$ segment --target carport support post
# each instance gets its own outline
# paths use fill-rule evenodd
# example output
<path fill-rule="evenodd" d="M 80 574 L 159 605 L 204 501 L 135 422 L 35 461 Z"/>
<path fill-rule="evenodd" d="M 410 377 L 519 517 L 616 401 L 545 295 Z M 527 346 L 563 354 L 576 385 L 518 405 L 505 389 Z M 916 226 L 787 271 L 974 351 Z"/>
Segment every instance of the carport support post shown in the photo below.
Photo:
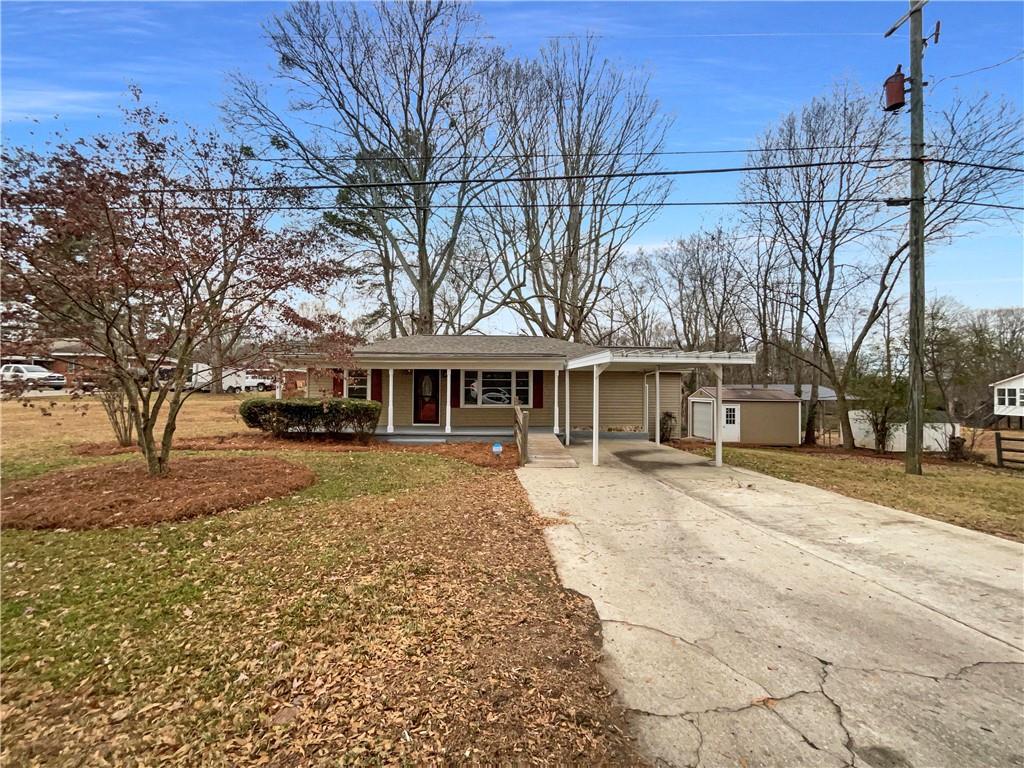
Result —
<path fill-rule="evenodd" d="M 724 411 L 722 403 L 722 365 L 715 365 L 714 370 L 716 381 L 716 399 L 714 421 L 715 447 L 715 455 L 714 464 L 717 468 L 722 466 L 722 426 L 724 422 Z"/>
<path fill-rule="evenodd" d="M 394 404 L 394 369 L 389 367 L 388 372 L 389 377 L 388 382 L 388 419 L 386 431 L 389 433 L 394 433 L 394 422 L 393 418 Z"/>
<path fill-rule="evenodd" d="M 451 410 L 452 388 L 452 372 L 450 368 L 446 370 L 446 393 L 446 408 L 445 429 L 445 433 L 451 433 Z"/>
<path fill-rule="evenodd" d="M 660 395 L 660 368 L 656 367 L 655 372 L 655 441 L 656 445 L 661 445 L 661 431 L 660 416 L 661 412 Z"/>
<path fill-rule="evenodd" d="M 570 371 L 566 367 L 564 388 L 565 390 L 565 438 L 564 443 L 567 448 L 570 444 L 571 421 L 570 416 L 571 411 L 570 404 Z"/>
<path fill-rule="evenodd" d="M 606 365 L 594 365 L 593 372 L 592 438 L 592 465 L 599 466 L 599 378 Z"/>
<path fill-rule="evenodd" d="M 557 435 L 559 428 L 559 401 L 558 397 L 559 381 L 559 369 L 554 369 L 554 403 L 553 426 L 553 433 Z"/>

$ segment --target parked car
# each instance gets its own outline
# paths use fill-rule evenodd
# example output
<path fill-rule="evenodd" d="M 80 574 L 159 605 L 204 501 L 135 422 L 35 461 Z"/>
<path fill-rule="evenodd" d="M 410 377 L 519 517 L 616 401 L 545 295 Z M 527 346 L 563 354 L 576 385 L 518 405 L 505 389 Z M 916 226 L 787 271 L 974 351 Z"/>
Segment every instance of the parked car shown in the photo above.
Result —
<path fill-rule="evenodd" d="M 64 375 L 57 373 L 38 365 L 24 364 L 8 364 L 0 367 L 0 383 L 5 388 L 11 389 L 20 386 L 30 389 L 47 389 L 62 390 L 66 384 L 66 379 Z"/>
<path fill-rule="evenodd" d="M 221 380 L 222 390 L 226 393 L 232 394 L 244 391 L 268 391 L 275 388 L 275 380 L 271 377 L 262 375 L 257 371 L 247 371 L 226 368 L 222 371 Z M 194 363 L 191 381 L 191 389 L 198 391 L 210 391 L 214 376 L 210 366 L 200 363 Z"/>

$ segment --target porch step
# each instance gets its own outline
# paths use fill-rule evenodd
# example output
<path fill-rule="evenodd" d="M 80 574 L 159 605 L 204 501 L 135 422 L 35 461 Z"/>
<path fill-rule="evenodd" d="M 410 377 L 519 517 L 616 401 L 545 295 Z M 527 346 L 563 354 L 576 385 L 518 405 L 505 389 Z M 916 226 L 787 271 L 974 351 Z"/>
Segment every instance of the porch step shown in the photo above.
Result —
<path fill-rule="evenodd" d="M 568 450 L 553 433 L 538 433 L 530 432 L 528 439 L 528 449 L 529 459 L 525 465 L 526 468 L 574 468 L 579 466 Z"/>

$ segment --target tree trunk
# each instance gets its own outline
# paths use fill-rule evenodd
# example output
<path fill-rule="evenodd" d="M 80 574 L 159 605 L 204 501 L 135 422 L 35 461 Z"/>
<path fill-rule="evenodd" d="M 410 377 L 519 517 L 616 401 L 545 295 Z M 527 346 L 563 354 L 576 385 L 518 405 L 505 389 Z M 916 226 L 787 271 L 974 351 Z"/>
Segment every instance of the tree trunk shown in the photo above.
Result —
<path fill-rule="evenodd" d="M 816 445 L 816 419 L 819 400 L 819 384 L 820 372 L 815 371 L 812 378 L 804 429 L 803 445 Z"/>
<path fill-rule="evenodd" d="M 838 417 L 842 435 L 843 447 L 847 449 L 851 449 L 855 448 L 854 436 L 852 431 L 849 410 L 849 405 L 844 388 L 837 386 L 836 389 Z"/>
<path fill-rule="evenodd" d="M 211 394 L 223 394 L 224 357 L 223 342 L 218 336 L 213 335 L 210 354 L 209 373 L 212 378 L 210 385 L 210 390 Z"/>

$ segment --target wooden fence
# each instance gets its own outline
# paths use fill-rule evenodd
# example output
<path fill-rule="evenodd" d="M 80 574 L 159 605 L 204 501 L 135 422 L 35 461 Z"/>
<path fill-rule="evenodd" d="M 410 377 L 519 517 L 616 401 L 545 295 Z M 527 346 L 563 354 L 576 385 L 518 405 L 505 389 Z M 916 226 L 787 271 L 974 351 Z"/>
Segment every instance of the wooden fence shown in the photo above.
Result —
<path fill-rule="evenodd" d="M 528 459 L 529 412 L 523 410 L 517 403 L 514 407 L 514 421 L 513 430 L 517 449 L 519 456 L 519 465 L 522 466 L 526 464 Z"/>
<path fill-rule="evenodd" d="M 1024 470 L 1024 438 L 1004 436 L 998 430 L 995 434 L 996 458 L 996 466 Z"/>

